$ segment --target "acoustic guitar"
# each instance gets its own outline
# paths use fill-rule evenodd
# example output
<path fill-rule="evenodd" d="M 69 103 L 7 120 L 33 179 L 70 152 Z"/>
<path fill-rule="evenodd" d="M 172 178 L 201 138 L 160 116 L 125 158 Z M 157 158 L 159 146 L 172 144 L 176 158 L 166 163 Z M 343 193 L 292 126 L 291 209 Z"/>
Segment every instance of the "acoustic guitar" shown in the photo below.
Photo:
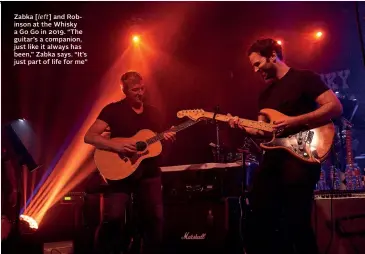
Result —
<path fill-rule="evenodd" d="M 239 119 L 239 123 L 244 126 L 261 130 L 269 134 L 270 140 L 259 145 L 265 150 L 284 149 L 294 156 L 305 162 L 314 164 L 323 162 L 327 157 L 329 155 L 335 134 L 335 127 L 332 121 L 324 123 L 312 124 L 308 126 L 303 126 L 294 130 L 283 130 L 275 131 L 273 127 L 273 122 L 281 118 L 286 115 L 273 109 L 264 109 L 259 112 L 267 117 L 268 122 L 256 121 L 240 118 Z M 226 115 L 218 114 L 211 112 L 207 112 L 201 109 L 197 109 L 193 110 L 183 110 L 178 112 L 177 115 L 180 118 L 187 117 L 195 121 L 203 119 L 214 119 L 218 121 L 228 122 L 230 120 L 235 118 Z"/>
<path fill-rule="evenodd" d="M 111 180 L 120 180 L 126 178 L 135 172 L 140 164 L 145 159 L 155 157 L 161 154 L 162 150 L 162 146 L 161 142 L 164 138 L 164 133 L 172 131 L 177 132 L 185 129 L 197 123 L 197 121 L 189 120 L 173 128 L 157 134 L 151 130 L 145 129 L 138 131 L 133 137 L 125 138 L 115 138 L 111 139 L 121 142 L 134 142 L 136 145 L 137 152 L 132 154 L 122 154 L 104 150 L 96 149 L 94 155 L 94 160 L 98 169 L 104 178 Z"/>

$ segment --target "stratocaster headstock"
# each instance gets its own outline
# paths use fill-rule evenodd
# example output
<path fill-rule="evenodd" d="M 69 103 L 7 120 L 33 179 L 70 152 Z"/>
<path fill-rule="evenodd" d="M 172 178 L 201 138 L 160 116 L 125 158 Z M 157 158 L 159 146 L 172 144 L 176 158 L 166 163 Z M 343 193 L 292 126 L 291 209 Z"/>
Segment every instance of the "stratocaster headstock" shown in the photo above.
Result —
<path fill-rule="evenodd" d="M 195 109 L 191 110 L 182 110 L 177 112 L 177 117 L 180 118 L 187 117 L 191 119 L 191 120 L 198 121 L 203 119 L 204 117 L 205 119 L 205 111 L 201 109 Z"/>

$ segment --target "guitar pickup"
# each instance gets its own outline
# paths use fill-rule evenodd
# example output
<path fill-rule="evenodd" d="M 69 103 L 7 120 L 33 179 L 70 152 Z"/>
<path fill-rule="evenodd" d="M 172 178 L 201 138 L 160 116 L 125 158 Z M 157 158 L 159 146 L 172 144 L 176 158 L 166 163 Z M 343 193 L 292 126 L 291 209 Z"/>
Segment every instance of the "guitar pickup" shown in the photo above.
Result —
<path fill-rule="evenodd" d="M 314 136 L 314 132 L 313 131 L 309 131 L 307 134 L 306 143 L 310 144 L 312 141 Z"/>
<path fill-rule="evenodd" d="M 301 132 L 299 132 L 298 137 L 298 144 L 301 144 L 303 140 L 303 133 Z"/>

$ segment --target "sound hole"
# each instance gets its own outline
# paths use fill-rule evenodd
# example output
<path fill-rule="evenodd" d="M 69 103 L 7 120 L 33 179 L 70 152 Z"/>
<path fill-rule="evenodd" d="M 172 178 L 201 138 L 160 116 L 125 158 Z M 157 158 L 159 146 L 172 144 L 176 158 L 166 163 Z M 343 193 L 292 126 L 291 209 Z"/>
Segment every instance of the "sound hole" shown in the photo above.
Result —
<path fill-rule="evenodd" d="M 138 152 L 139 150 L 139 152 L 143 151 L 147 148 L 147 144 L 144 142 L 141 141 L 136 143 L 136 148 Z"/>
<path fill-rule="evenodd" d="M 121 160 L 122 159 L 126 164 L 129 160 L 129 156 L 125 154 L 118 154 Z"/>

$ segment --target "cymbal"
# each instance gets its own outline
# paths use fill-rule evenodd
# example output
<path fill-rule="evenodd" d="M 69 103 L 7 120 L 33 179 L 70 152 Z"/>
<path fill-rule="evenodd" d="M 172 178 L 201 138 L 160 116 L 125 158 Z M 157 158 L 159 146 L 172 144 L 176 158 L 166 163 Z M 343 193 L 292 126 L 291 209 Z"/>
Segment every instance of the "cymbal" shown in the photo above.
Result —
<path fill-rule="evenodd" d="M 365 159 L 365 155 L 359 155 L 361 156 L 357 156 L 356 155 L 355 160 L 358 160 Z"/>

